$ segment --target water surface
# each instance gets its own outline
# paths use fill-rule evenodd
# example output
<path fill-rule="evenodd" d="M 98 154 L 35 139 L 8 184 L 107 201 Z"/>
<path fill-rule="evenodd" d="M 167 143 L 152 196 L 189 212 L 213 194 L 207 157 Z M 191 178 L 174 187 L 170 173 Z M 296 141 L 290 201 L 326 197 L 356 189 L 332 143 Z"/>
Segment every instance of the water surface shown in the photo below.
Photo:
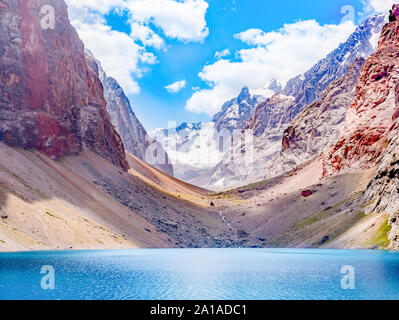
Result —
<path fill-rule="evenodd" d="M 193 299 L 261 300 L 276 299 L 399 299 L 399 253 L 383 251 L 316 250 L 284 249 L 157 249 L 153 250 L 94 251 L 27 252 L 21 253 L 0 253 L 0 299 L 149 299 L 170 300 Z M 55 271 L 55 290 L 43 290 L 41 286 L 41 268 L 46 265 L 52 266 Z M 341 268 L 347 265 L 352 266 L 355 272 L 355 290 L 344 290 L 341 286 Z"/>

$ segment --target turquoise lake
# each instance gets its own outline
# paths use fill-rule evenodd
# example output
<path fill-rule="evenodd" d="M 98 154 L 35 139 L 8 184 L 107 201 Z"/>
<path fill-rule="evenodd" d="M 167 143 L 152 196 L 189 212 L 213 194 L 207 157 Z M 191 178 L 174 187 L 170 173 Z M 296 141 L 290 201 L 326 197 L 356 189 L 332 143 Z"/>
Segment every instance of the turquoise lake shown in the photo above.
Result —
<path fill-rule="evenodd" d="M 41 299 L 85 299 L 104 300 L 113 299 L 156 300 L 227 300 L 312 299 L 399 299 L 399 253 L 384 251 L 355 250 L 269 249 L 154 249 L 149 250 L 93 251 L 75 251 L 0 253 L 0 299 Z M 41 274 L 42 266 L 51 266 L 54 271 L 54 289 L 43 290 L 41 284 L 42 278 L 48 274 Z M 349 266 L 353 272 L 349 275 L 355 289 L 342 289 L 342 279 L 347 276 L 345 266 Z"/>

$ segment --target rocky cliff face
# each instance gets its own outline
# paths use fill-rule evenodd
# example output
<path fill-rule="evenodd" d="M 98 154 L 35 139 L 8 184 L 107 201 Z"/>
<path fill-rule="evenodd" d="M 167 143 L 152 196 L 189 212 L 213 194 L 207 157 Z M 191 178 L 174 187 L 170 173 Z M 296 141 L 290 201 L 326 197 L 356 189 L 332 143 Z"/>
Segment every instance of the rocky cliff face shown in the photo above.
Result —
<path fill-rule="evenodd" d="M 103 90 L 98 74 L 88 67 L 85 56 L 84 47 L 76 32 L 70 24 L 65 3 L 57 0 L 2 0 L 0 8 L 0 140 L 11 146 L 37 149 L 56 158 L 65 155 L 78 153 L 82 150 L 88 150 L 96 153 L 124 170 L 128 169 L 122 141 L 112 125 L 107 113 Z M 41 8 L 49 4 L 54 10 L 55 24 L 53 29 L 43 28 Z"/>
<path fill-rule="evenodd" d="M 138 119 L 133 111 L 129 100 L 117 81 L 113 78 L 106 75 L 99 61 L 95 59 L 91 52 L 86 51 L 86 56 L 89 66 L 94 70 L 98 70 L 99 75 L 104 88 L 104 94 L 107 105 L 106 109 L 111 118 L 111 122 L 119 134 L 127 151 L 142 160 L 149 163 L 155 167 L 172 176 L 174 173 L 172 164 L 170 163 L 168 155 L 160 143 L 148 135 L 146 130 Z M 159 153 L 160 157 L 150 154 L 155 152 Z"/>
<path fill-rule="evenodd" d="M 340 79 L 333 81 L 327 88 L 323 95 L 322 99 L 309 105 L 299 114 L 285 131 L 282 142 L 282 151 L 266 166 L 265 173 L 265 177 L 277 176 L 286 172 L 311 159 L 319 154 L 333 143 L 337 137 L 344 123 L 347 112 L 354 98 L 356 85 L 358 81 L 361 70 L 365 62 L 364 58 L 358 58 L 354 64 L 350 66 L 346 75 Z"/>
<path fill-rule="evenodd" d="M 377 171 L 369 185 L 363 198 L 363 203 L 368 204 L 366 211 L 366 213 L 381 212 L 388 213 L 390 216 L 389 223 L 392 227 L 391 231 L 389 235 L 389 240 L 391 241 L 390 248 L 395 250 L 399 250 L 399 203 L 398 199 L 399 195 L 399 126 L 394 130 L 393 130 L 389 138 L 390 143 L 388 148 L 384 153 L 384 155 L 378 165 Z"/>
<path fill-rule="evenodd" d="M 399 77 L 399 35 L 397 31 L 399 27 L 399 21 L 392 21 L 384 26 L 377 51 L 368 58 L 360 76 L 356 91 L 355 98 L 348 112 L 345 123 L 337 140 L 324 157 L 324 175 L 330 175 L 351 168 L 366 168 L 375 165 L 387 148 L 389 135 L 394 127 L 398 117 Z"/>

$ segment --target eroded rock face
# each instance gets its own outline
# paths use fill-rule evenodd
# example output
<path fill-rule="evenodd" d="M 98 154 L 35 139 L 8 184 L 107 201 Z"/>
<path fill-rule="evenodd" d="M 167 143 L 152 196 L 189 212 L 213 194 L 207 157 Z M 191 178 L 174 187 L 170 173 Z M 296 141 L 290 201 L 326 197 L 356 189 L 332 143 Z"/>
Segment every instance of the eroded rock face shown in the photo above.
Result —
<path fill-rule="evenodd" d="M 391 242 L 390 249 L 399 250 L 399 168 L 399 126 L 391 134 L 389 138 L 390 142 L 388 149 L 384 153 L 383 157 L 378 165 L 377 171 L 369 185 L 364 196 L 363 201 L 367 205 L 366 213 L 379 212 L 384 212 L 390 215 L 389 223 L 392 227 L 389 237 Z"/>
<path fill-rule="evenodd" d="M 173 165 L 170 163 L 168 155 L 160 143 L 148 135 L 146 130 L 138 119 L 133 111 L 129 100 L 125 93 L 119 84 L 114 78 L 107 76 L 100 63 L 89 50 L 86 50 L 86 58 L 91 69 L 98 73 L 104 88 L 104 96 L 107 104 L 106 108 L 112 123 L 119 134 L 127 151 L 143 161 L 148 163 L 172 176 L 174 175 Z M 159 155 L 153 155 L 154 152 L 159 153 Z"/>
<path fill-rule="evenodd" d="M 354 64 L 350 66 L 346 75 L 340 79 L 333 81 L 325 91 L 321 100 L 313 103 L 304 109 L 294 120 L 289 127 L 285 130 L 282 142 L 282 151 L 266 166 L 265 175 L 267 177 L 276 176 L 284 173 L 311 159 L 319 154 L 333 143 L 337 137 L 344 123 L 347 112 L 354 98 L 356 85 L 358 81 L 361 70 L 365 62 L 364 58 L 358 58 Z"/>
<path fill-rule="evenodd" d="M 393 21 L 384 26 L 377 51 L 367 59 L 366 63 L 362 70 L 356 90 L 355 98 L 348 112 L 345 123 L 337 140 L 324 157 L 324 175 L 330 175 L 349 168 L 366 168 L 376 165 L 387 148 L 389 136 L 397 121 L 399 92 L 399 35 L 397 31 L 399 27 L 399 21 Z"/>
<path fill-rule="evenodd" d="M 112 125 L 106 110 L 103 88 L 97 73 L 87 66 L 83 45 L 76 32 L 70 24 L 65 3 L 61 0 L 2 0 L 0 8 L 0 140 L 11 146 L 36 149 L 56 158 L 66 155 L 75 154 L 82 150 L 88 150 L 96 153 L 124 170 L 128 169 L 122 141 Z M 54 7 L 55 21 L 54 29 L 44 29 L 41 24 L 43 17 L 41 10 L 46 5 Z"/>

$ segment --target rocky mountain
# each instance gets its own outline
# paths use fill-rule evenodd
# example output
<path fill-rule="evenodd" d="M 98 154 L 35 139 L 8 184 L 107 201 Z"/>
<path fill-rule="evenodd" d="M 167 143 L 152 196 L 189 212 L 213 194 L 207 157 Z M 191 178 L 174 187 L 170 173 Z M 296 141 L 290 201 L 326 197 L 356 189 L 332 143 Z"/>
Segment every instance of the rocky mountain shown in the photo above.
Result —
<path fill-rule="evenodd" d="M 353 64 L 358 57 L 366 58 L 376 50 L 377 41 L 386 17 L 385 15 L 378 15 L 369 18 L 362 23 L 348 39 L 345 43 L 343 43 L 336 49 L 315 65 L 307 72 L 288 81 L 283 91 L 284 95 L 296 97 L 288 118 L 294 118 L 304 107 L 321 98 L 324 91 L 331 82 L 345 75 L 349 66 Z"/>
<path fill-rule="evenodd" d="M 145 129 L 134 113 L 128 98 L 119 84 L 114 78 L 107 76 L 102 67 L 100 62 L 87 50 L 88 65 L 94 70 L 99 73 L 104 89 L 104 94 L 107 104 L 107 111 L 110 116 L 112 123 L 119 134 L 127 151 L 140 159 L 149 163 L 159 169 L 172 176 L 174 174 L 172 165 L 169 161 L 168 155 L 165 151 L 160 143 L 148 135 Z M 157 156 L 151 156 L 155 152 Z"/>
<path fill-rule="evenodd" d="M 385 20 L 385 15 L 378 15 L 365 20 L 345 42 L 305 73 L 288 81 L 282 93 L 278 94 L 258 105 L 245 126 L 245 130 L 254 133 L 254 139 L 247 148 L 254 160 L 253 166 L 247 166 L 243 175 L 235 176 L 236 169 L 243 168 L 243 161 L 233 159 L 244 159 L 241 155 L 243 151 L 241 142 L 243 138 L 236 138 L 231 150 L 226 156 L 223 163 L 219 165 L 212 178 L 212 182 L 222 181 L 225 188 L 235 186 L 240 179 L 242 184 L 249 183 L 265 177 L 265 168 L 268 162 L 276 156 L 281 150 L 281 142 L 287 129 L 296 116 L 308 105 L 321 98 L 324 91 L 332 82 L 344 76 L 351 65 L 360 57 L 366 58 L 374 52 L 376 39 L 379 35 Z"/>
<path fill-rule="evenodd" d="M 398 108 L 399 86 L 399 37 L 396 31 L 399 27 L 399 21 L 392 21 L 384 26 L 377 51 L 368 58 L 362 70 L 356 90 L 355 98 L 347 114 L 346 120 L 336 141 L 326 153 L 323 158 L 324 170 L 325 175 L 335 174 L 349 168 L 367 168 L 376 164 L 387 149 L 390 134 L 399 116 Z"/>
<path fill-rule="evenodd" d="M 175 128 L 165 129 L 155 129 L 150 131 L 150 135 L 159 141 L 168 153 L 174 169 L 175 177 L 187 182 L 202 185 L 197 179 L 201 179 L 208 176 L 207 172 L 216 166 L 221 160 L 223 155 L 219 148 L 218 142 L 219 140 L 218 136 L 219 134 L 215 127 L 215 122 L 197 123 L 190 124 L 184 123 Z"/>
<path fill-rule="evenodd" d="M 354 64 L 350 66 L 346 75 L 340 79 L 333 81 L 326 89 L 321 100 L 311 104 L 302 111 L 294 120 L 285 131 L 282 142 L 282 151 L 266 166 L 265 173 L 265 177 L 276 176 L 287 172 L 301 164 L 312 159 L 323 151 L 333 143 L 337 137 L 344 123 L 348 109 L 354 98 L 356 86 L 360 75 L 361 70 L 365 62 L 365 58 L 358 58 Z"/>
<path fill-rule="evenodd" d="M 3 0 L 0 13 L 0 140 L 10 146 L 39 150 L 55 158 L 70 154 L 75 154 L 83 150 L 92 151 L 126 171 L 129 167 L 126 159 L 122 141 L 112 124 L 108 115 L 101 82 L 97 74 L 87 64 L 83 45 L 76 32 L 70 24 L 67 13 L 67 7 L 63 1 L 50 0 L 46 1 L 40 0 L 25 1 L 21 0 Z M 45 5 L 51 5 L 54 9 L 58 27 L 53 30 L 42 27 L 40 9 Z"/>
<path fill-rule="evenodd" d="M 61 0 L 0 0 L 0 251 L 52 249 L 110 249 L 156 247 L 214 247 L 239 246 L 237 232 L 231 229 L 220 217 L 215 207 L 210 205 L 212 199 L 207 191 L 182 182 L 156 169 L 125 151 L 120 137 L 112 124 L 106 108 L 106 102 L 97 64 L 85 55 L 84 47 L 77 34 L 70 24 L 65 3 Z M 129 106 L 116 82 L 104 81 L 111 95 L 112 109 L 124 122 L 133 119 L 127 109 Z M 54 28 L 43 28 L 41 9 L 45 5 L 51 5 L 55 12 L 56 22 Z"/>
<path fill-rule="evenodd" d="M 399 36 L 397 32 L 399 25 L 399 6 L 394 6 L 393 13 L 390 17 L 390 22 L 384 26 L 376 52 L 368 58 L 362 71 L 356 89 L 355 99 L 351 105 L 344 124 L 338 137 L 332 145 L 322 156 L 324 176 L 330 176 L 359 169 L 364 170 L 370 169 L 374 171 L 374 175 L 363 194 L 362 199 L 358 203 L 369 216 L 383 216 L 385 229 L 388 234 L 386 240 L 390 249 L 399 249 L 398 199 L 399 189 L 399 159 L 398 154 L 399 144 Z"/>
<path fill-rule="evenodd" d="M 222 130 L 226 129 L 231 131 L 237 129 L 242 129 L 250 117 L 253 111 L 261 98 L 260 96 L 251 96 L 250 92 L 248 87 L 244 87 L 241 91 L 239 95 L 235 98 L 227 102 L 222 106 L 222 110 L 214 116 L 212 122 L 214 122 L 216 130 L 219 132 Z"/>
<path fill-rule="evenodd" d="M 276 94 L 271 98 L 262 103 L 255 109 L 254 113 L 247 123 L 246 126 L 242 132 L 237 132 L 232 138 L 232 144 L 231 149 L 225 152 L 223 159 L 215 169 L 210 180 L 212 185 L 221 189 L 237 187 L 248 182 L 251 177 L 261 178 L 265 164 L 269 161 L 280 151 L 281 145 L 281 129 L 282 125 L 281 121 L 294 100 L 293 97 L 284 96 L 283 94 Z M 269 128 L 267 131 L 264 130 L 265 126 Z"/>
<path fill-rule="evenodd" d="M 258 104 L 267 98 L 259 94 L 251 94 L 249 87 L 244 87 L 238 96 L 224 104 L 221 111 L 213 117 L 212 121 L 205 123 L 183 123 L 176 128 L 166 129 L 153 129 L 149 134 L 159 141 L 164 147 L 168 153 L 174 166 L 176 177 L 184 181 L 206 187 L 213 187 L 209 183 L 209 179 L 215 168 L 222 160 L 224 155 L 223 136 L 230 136 L 234 130 L 242 129 Z M 275 81 L 270 84 L 278 89 L 278 83 Z M 270 94 L 272 94 L 271 89 L 268 89 Z"/>

